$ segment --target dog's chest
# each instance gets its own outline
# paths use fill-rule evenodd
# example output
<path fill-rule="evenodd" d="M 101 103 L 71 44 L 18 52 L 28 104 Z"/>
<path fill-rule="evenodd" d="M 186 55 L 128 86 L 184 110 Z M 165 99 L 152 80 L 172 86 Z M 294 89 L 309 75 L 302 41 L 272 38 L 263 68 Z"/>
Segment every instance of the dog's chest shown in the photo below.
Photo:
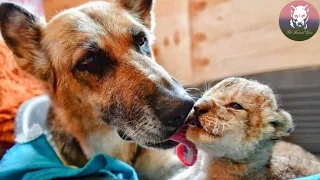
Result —
<path fill-rule="evenodd" d="M 95 155 L 95 154 L 100 153 L 106 154 L 117 159 L 124 161 L 130 164 L 131 157 L 133 152 L 132 149 L 132 144 L 128 142 L 122 140 L 114 130 L 110 131 L 106 131 L 108 132 L 103 131 L 95 132 L 90 133 L 86 138 L 85 142 L 83 143 L 82 148 L 87 158 L 89 159 Z"/>

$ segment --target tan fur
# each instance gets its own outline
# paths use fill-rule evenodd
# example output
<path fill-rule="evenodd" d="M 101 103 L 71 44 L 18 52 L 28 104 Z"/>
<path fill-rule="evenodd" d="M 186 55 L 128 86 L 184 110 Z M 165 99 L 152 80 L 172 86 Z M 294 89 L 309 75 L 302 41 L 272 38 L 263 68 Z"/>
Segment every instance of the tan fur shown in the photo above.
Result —
<path fill-rule="evenodd" d="M 270 167 L 272 174 L 272 178 L 275 179 L 282 179 L 280 180 L 287 179 L 292 179 L 298 177 L 306 176 L 320 173 L 320 164 L 318 161 L 314 161 L 293 156 L 273 156 L 270 162 Z"/>
<path fill-rule="evenodd" d="M 228 179 L 232 180 L 239 179 L 285 179 L 311 175 L 316 173 L 320 173 L 320 163 L 306 159 L 302 160 L 296 157 L 292 157 L 276 156 L 272 155 L 273 147 L 276 141 L 284 136 L 288 136 L 293 129 L 293 123 L 290 114 L 283 110 L 279 109 L 274 95 L 272 91 L 269 87 L 258 82 L 240 78 L 227 78 L 206 92 L 195 104 L 195 109 L 191 116 L 196 116 L 196 119 L 200 121 L 201 127 L 197 126 L 191 126 L 187 131 L 187 138 L 196 144 L 200 151 L 199 158 L 195 165 L 173 179 L 179 180 L 186 179 L 194 179 L 190 177 L 197 177 L 198 180 L 205 179 L 209 180 Z M 231 106 L 236 102 L 244 108 L 243 109 L 238 106 Z"/>
<path fill-rule="evenodd" d="M 182 124 L 193 104 L 193 100 L 182 87 L 155 61 L 151 47 L 153 39 L 153 0 L 118 0 L 114 3 L 100 2 L 92 2 L 60 12 L 48 22 L 22 7 L 9 3 L 0 4 L 0 22 L 1 32 L 5 41 L 13 52 L 20 67 L 42 80 L 50 86 L 48 93 L 51 97 L 52 103 L 48 116 L 48 126 L 59 155 L 70 165 L 82 166 L 93 156 L 98 153 L 104 153 L 133 165 L 142 179 L 166 179 L 183 166 L 170 150 L 158 150 L 159 147 L 165 149 L 174 147 L 177 143 L 168 140 Z M 91 56 L 95 62 L 99 59 L 100 66 L 96 66 L 97 71 L 81 70 L 79 66 L 91 62 Z M 129 137 L 130 141 L 123 141 L 119 136 L 120 130 L 124 137 Z M 136 38 L 144 42 L 142 47 L 138 44 Z M 140 152 L 137 144 L 142 148 Z"/>
<path fill-rule="evenodd" d="M 274 145 L 273 154 L 273 156 L 279 156 L 296 157 L 302 159 L 314 161 L 319 162 L 319 159 L 314 155 L 302 148 L 302 147 L 295 144 L 283 141 L 280 141 Z"/>

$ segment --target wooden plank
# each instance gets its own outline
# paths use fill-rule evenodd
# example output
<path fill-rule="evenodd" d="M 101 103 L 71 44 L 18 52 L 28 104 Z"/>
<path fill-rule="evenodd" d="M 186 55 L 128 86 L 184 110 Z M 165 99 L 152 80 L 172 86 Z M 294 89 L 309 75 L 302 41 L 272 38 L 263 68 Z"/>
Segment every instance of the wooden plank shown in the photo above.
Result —
<path fill-rule="evenodd" d="M 189 5 L 188 1 L 184 0 L 157 0 L 156 3 L 155 13 L 156 19 L 156 26 L 155 33 L 156 39 L 154 47 L 157 61 L 172 75 L 181 81 L 186 82 L 191 79 L 191 56 L 190 52 L 191 48 L 189 26 Z"/>
<path fill-rule="evenodd" d="M 282 9 L 289 1 L 279 1 L 261 0 L 257 1 L 247 0 L 238 1 L 234 0 L 190 0 L 190 4 L 192 47 L 192 69 L 193 67 L 192 83 L 197 83 L 209 80 L 213 80 L 229 76 L 240 75 L 245 75 L 255 73 L 286 69 L 320 65 L 320 53 L 319 49 L 320 45 L 320 31 L 309 40 L 302 42 L 296 42 L 289 39 L 283 35 L 279 27 L 279 14 Z M 320 11 L 320 1 L 316 0 L 309 1 Z"/>
<path fill-rule="evenodd" d="M 85 0 L 44 0 L 45 15 L 47 20 L 49 20 L 55 15 L 63 10 L 71 8 L 77 6 L 86 2 L 89 2 Z"/>

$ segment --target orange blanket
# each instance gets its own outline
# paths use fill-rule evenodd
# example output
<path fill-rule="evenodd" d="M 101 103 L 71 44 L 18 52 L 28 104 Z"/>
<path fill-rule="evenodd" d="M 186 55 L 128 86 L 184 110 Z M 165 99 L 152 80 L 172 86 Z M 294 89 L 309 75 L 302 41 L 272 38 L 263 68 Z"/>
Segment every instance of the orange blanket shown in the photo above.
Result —
<path fill-rule="evenodd" d="M 14 142 L 13 130 L 14 128 L 14 119 L 17 109 L 21 103 L 30 98 L 34 96 L 44 94 L 43 88 L 40 81 L 37 80 L 29 74 L 19 68 L 16 63 L 13 56 L 12 52 L 8 48 L 0 37 L 0 142 Z"/>

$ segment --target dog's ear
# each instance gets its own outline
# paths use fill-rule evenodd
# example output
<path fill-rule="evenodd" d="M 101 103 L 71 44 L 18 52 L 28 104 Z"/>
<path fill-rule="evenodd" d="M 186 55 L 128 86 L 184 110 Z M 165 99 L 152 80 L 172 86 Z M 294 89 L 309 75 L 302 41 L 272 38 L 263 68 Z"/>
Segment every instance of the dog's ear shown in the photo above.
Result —
<path fill-rule="evenodd" d="M 275 128 L 275 131 L 272 136 L 273 137 L 271 138 L 276 140 L 281 138 L 282 137 L 289 136 L 292 131 L 294 130 L 294 126 L 293 121 L 291 115 L 287 112 L 281 109 L 276 111 L 272 120 L 272 121 L 268 122 Z"/>
<path fill-rule="evenodd" d="M 0 25 L 1 33 L 7 45 L 13 52 L 16 60 L 19 66 L 24 70 L 34 75 L 39 78 L 44 80 L 48 77 L 47 72 L 48 68 L 47 63 L 41 51 L 41 40 L 43 27 L 46 25 L 45 21 L 39 17 L 33 14 L 24 8 L 16 4 L 7 2 L 0 4 Z"/>
<path fill-rule="evenodd" d="M 153 31 L 154 27 L 154 20 L 153 5 L 155 1 L 156 0 L 117 0 L 116 3 L 117 3 L 122 7 L 124 8 L 135 17 L 138 17 L 146 27 Z"/>

